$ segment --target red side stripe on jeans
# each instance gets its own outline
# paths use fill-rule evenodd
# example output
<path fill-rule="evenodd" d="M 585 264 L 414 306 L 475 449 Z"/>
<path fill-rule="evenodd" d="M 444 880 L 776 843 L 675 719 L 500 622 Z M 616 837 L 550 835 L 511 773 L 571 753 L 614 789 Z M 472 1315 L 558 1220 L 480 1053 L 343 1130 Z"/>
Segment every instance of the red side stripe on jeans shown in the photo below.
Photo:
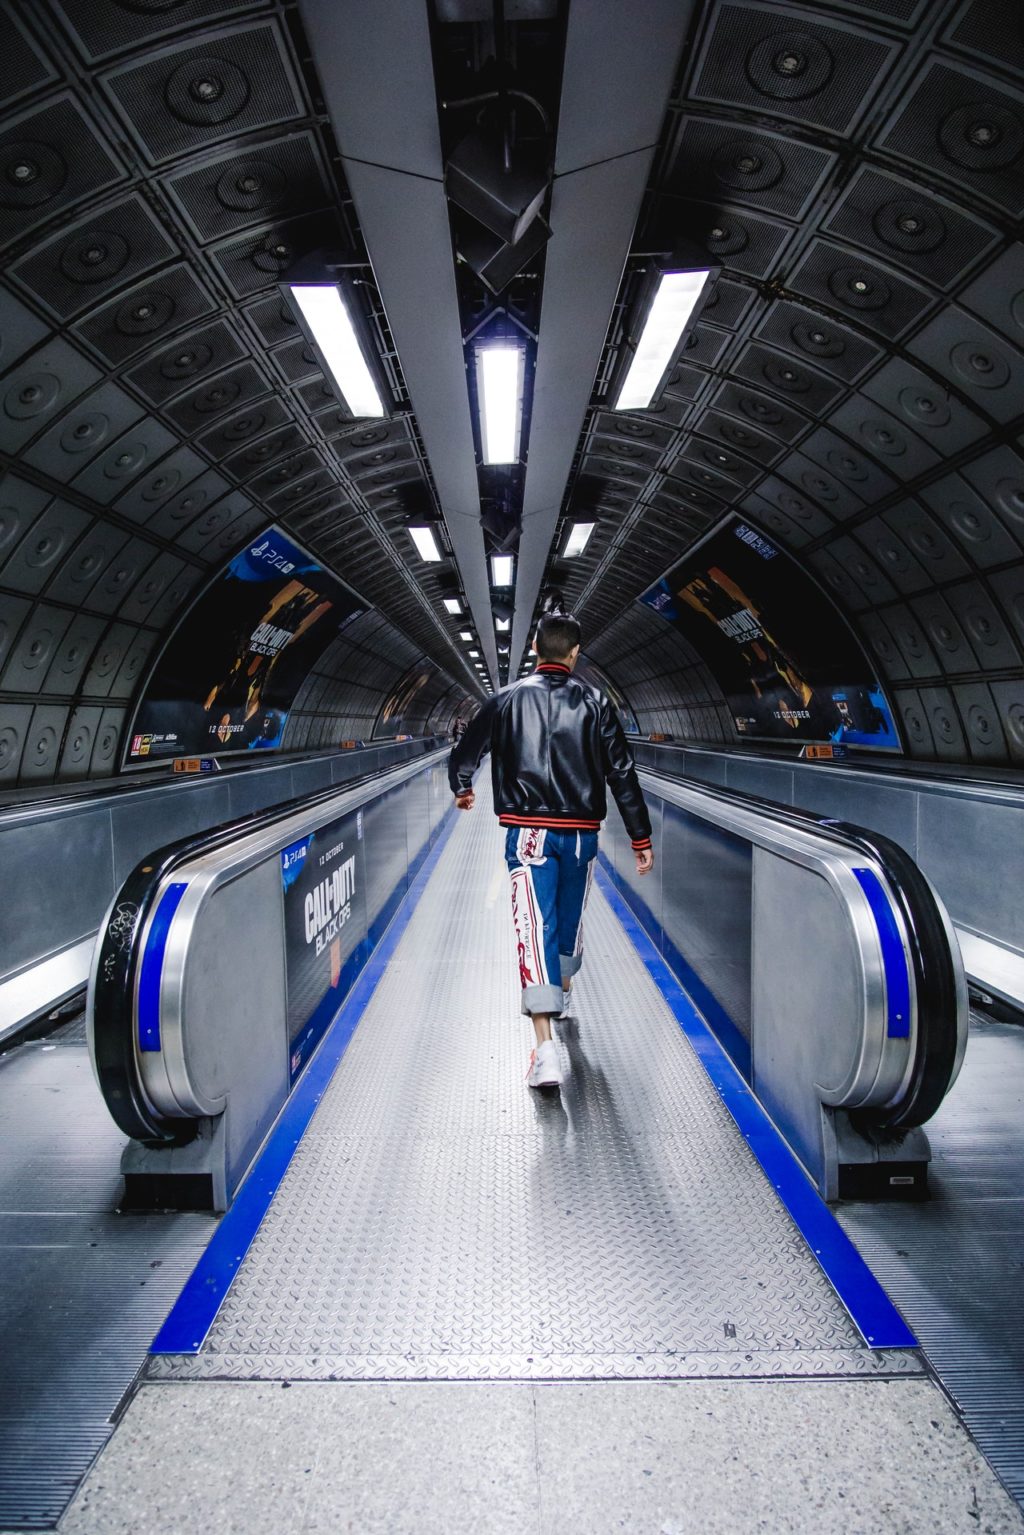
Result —
<path fill-rule="evenodd" d="M 532 931 L 532 940 L 537 967 L 539 984 L 550 984 L 550 979 L 547 974 L 543 927 L 535 902 L 535 894 L 533 886 L 532 870 L 527 866 L 525 880 L 529 902 L 529 919 Z"/>

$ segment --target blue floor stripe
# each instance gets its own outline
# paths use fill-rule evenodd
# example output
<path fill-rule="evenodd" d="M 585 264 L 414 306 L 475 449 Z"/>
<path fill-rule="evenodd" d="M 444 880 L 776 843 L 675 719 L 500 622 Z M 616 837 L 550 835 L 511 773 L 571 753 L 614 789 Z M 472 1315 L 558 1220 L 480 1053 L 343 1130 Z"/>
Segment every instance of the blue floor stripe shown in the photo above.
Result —
<path fill-rule="evenodd" d="M 452 807 L 386 933 L 365 964 L 311 1062 L 293 1090 L 256 1161 L 151 1346 L 152 1354 L 197 1354 L 287 1170 L 291 1160 L 400 941 L 456 823 L 456 813 Z"/>
<path fill-rule="evenodd" d="M 708 1074 L 725 1105 L 861 1335 L 872 1348 L 917 1348 L 918 1342 L 885 1291 L 819 1195 L 796 1158 L 700 1014 L 605 871 L 600 865 L 595 872 L 598 884 Z"/>

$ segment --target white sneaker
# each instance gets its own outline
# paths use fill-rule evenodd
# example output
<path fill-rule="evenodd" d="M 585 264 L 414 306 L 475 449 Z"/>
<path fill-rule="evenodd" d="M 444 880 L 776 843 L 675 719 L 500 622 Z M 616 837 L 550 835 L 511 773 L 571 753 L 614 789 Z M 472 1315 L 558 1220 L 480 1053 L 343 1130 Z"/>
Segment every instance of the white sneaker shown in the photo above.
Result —
<path fill-rule="evenodd" d="M 531 1052 L 530 1065 L 527 1075 L 528 1085 L 532 1088 L 552 1088 L 561 1086 L 562 1077 L 558 1067 L 556 1046 L 552 1040 L 539 1045 Z"/>

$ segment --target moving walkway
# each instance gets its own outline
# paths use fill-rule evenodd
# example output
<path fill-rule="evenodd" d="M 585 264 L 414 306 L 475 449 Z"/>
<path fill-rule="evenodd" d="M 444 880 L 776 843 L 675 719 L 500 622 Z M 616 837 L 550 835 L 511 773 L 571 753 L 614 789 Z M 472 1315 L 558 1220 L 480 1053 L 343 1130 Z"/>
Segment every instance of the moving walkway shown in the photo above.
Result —
<path fill-rule="evenodd" d="M 968 1010 L 962 969 L 941 902 L 906 857 L 864 830 L 645 771 L 659 854 L 656 875 L 640 884 L 614 813 L 586 920 L 586 961 L 569 1017 L 556 1026 L 567 1077 L 559 1097 L 531 1095 L 523 1083 L 529 1027 L 521 1018 L 501 843 L 484 786 L 471 816 L 452 815 L 441 750 L 359 785 L 341 786 L 155 852 L 138 865 L 112 903 L 94 959 L 89 1025 L 94 1064 L 111 1114 L 130 1139 L 121 1159 L 127 1205 L 227 1211 L 153 1343 L 144 1380 L 449 1380 L 924 1379 L 929 1368 L 915 1336 L 851 1241 L 842 1205 L 838 1222 L 825 1203 L 856 1189 L 897 1214 L 926 1191 L 927 1121 L 955 1080 L 964 1056 Z M 328 932 L 315 985 L 294 963 L 287 908 L 299 888 L 302 943 Z M 332 910 L 320 872 L 356 859 Z M 300 848 L 320 877 L 286 885 Z"/>
<path fill-rule="evenodd" d="M 922 1129 L 958 1073 L 966 1041 L 967 994 L 958 948 L 940 900 L 906 854 L 885 838 L 800 811 L 646 773 L 659 858 L 653 879 L 637 880 L 617 816 L 605 839 L 608 872 L 662 955 L 688 988 L 731 1060 L 826 1200 L 866 1192 L 925 1192 L 928 1148 Z M 187 839 L 144 861 L 114 899 L 95 954 L 90 1006 L 93 1047 L 101 1087 L 117 1122 L 137 1143 L 124 1164 L 130 1193 L 161 1184 L 152 1196 L 162 1203 L 208 1179 L 207 1204 L 224 1209 L 314 1044 L 336 1011 L 441 828 L 449 803 L 442 752 L 360 788 L 325 793 L 209 837 Z M 464 951 L 455 933 L 424 948 L 424 956 Z M 496 932 L 489 950 L 475 951 L 480 976 L 505 938 Z M 335 892 L 334 880 L 341 852 L 351 887 Z M 505 1010 L 495 996 L 487 1015 L 502 1019 Z M 349 898 L 340 924 L 331 903 Z"/>

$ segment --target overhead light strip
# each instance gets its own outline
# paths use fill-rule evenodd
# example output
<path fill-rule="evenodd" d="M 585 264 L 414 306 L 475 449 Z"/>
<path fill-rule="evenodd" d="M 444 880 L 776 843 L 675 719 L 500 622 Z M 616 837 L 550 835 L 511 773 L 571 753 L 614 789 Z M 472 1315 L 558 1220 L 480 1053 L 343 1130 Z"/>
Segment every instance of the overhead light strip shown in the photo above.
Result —
<path fill-rule="evenodd" d="M 514 464 L 519 460 L 523 406 L 524 349 L 516 344 L 495 342 L 476 348 L 477 389 L 482 456 L 484 465 Z"/>
<path fill-rule="evenodd" d="M 636 349 L 614 405 L 613 410 L 646 409 L 650 405 L 675 354 L 711 274 L 711 268 L 665 272 L 661 276 Z"/>
<path fill-rule="evenodd" d="M 409 526 L 407 530 L 420 556 L 424 561 L 435 562 L 440 561 L 443 556 L 438 547 L 433 530 L 428 524 L 427 525 Z"/>
<path fill-rule="evenodd" d="M 495 555 L 491 556 L 492 583 L 495 588 L 507 588 L 513 586 L 514 574 L 514 557 L 510 555 Z"/>
<path fill-rule="evenodd" d="M 384 417 L 386 411 L 359 343 L 353 322 L 336 284 L 290 283 L 288 288 L 339 394 L 354 417 Z"/>
<path fill-rule="evenodd" d="M 563 558 L 574 558 L 579 556 L 583 553 L 596 525 L 594 522 L 574 522 L 563 550 Z"/>

